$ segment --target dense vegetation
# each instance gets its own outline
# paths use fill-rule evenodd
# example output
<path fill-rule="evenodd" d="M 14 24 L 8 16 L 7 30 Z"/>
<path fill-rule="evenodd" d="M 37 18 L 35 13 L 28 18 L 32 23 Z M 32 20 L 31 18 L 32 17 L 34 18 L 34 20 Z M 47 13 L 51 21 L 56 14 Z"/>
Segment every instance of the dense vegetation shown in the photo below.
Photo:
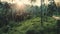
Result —
<path fill-rule="evenodd" d="M 49 4 L 48 6 L 44 4 L 44 5 L 42 5 L 43 8 L 42 8 L 43 12 L 41 11 L 41 6 L 39 7 L 38 6 L 34 6 L 32 5 L 31 7 L 30 5 L 27 5 L 27 7 L 25 8 L 25 12 L 23 11 L 21 12 L 22 13 L 21 15 L 18 12 L 16 14 L 15 9 L 11 8 L 11 6 L 12 4 L 10 4 L 6 2 L 0 2 L 0 34 L 55 34 L 60 32 L 57 32 L 57 26 L 59 26 L 60 22 L 57 22 L 58 20 L 54 19 L 52 16 L 57 16 L 58 15 L 59 16 L 60 14 L 59 14 L 60 12 L 59 12 L 60 11 L 59 9 L 60 7 L 58 7 L 55 5 L 54 1 Z M 41 17 L 42 17 L 42 20 L 43 20 L 42 25 L 41 25 Z M 42 16 L 41 16 L 41 13 L 42 13 Z M 33 0 L 35 2 L 34 0 Z M 56 9 L 58 9 L 56 10 Z M 18 13 L 18 15 L 17 14 Z M 58 10 L 58 11 L 57 10 Z"/>

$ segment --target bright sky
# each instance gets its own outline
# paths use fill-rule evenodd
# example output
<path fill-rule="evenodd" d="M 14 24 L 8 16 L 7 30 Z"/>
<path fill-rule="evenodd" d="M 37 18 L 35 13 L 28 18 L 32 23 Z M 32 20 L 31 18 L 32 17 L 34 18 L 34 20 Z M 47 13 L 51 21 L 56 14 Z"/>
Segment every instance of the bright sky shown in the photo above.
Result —
<path fill-rule="evenodd" d="M 30 1 L 28 0 L 14 0 L 13 3 L 18 3 L 23 4 L 21 3 L 26 4 L 30 4 L 31 5 Z M 33 5 L 41 6 L 40 5 L 40 0 L 37 0 Z M 0 0 L 2 1 L 6 1 L 10 3 L 12 3 L 12 0 Z"/>
<path fill-rule="evenodd" d="M 13 3 L 17 3 L 24 4 L 30 4 L 31 5 L 30 1 L 28 0 L 14 0 Z M 32 5 L 35 5 L 40 6 L 40 1 L 42 0 L 38 0 Z M 0 0 L 2 1 L 6 1 L 10 3 L 12 3 L 12 0 Z M 45 3 L 48 4 L 48 0 L 45 0 Z M 60 2 L 60 0 L 55 0 L 55 2 Z"/>

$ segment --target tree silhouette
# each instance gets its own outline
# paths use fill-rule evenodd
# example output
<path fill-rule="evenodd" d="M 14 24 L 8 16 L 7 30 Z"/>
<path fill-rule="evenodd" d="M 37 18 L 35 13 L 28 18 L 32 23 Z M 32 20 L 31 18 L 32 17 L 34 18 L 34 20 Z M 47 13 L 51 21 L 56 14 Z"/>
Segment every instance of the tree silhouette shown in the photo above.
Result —
<path fill-rule="evenodd" d="M 1 25 L 0 26 L 3 25 L 1 26 L 8 25 L 8 17 L 7 17 L 9 10 L 8 10 L 10 7 L 8 3 L 6 2 L 1 2 L 0 4 L 1 8 L 0 15 L 0 23 Z"/>
<path fill-rule="evenodd" d="M 33 4 L 34 3 L 36 2 L 36 0 L 30 0 L 32 6 Z"/>
<path fill-rule="evenodd" d="M 50 16 L 54 15 L 53 14 L 56 10 L 56 5 L 54 0 L 49 0 L 48 9 L 48 15 Z"/>

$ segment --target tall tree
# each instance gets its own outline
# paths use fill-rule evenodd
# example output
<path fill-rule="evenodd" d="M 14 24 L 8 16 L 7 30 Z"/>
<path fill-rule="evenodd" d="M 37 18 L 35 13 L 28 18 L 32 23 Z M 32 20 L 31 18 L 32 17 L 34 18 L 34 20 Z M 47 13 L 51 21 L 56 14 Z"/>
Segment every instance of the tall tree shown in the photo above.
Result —
<path fill-rule="evenodd" d="M 43 8 L 44 2 L 44 0 L 41 0 L 41 26 L 43 29 L 43 10 L 44 6 Z M 42 29 L 41 34 L 44 34 L 44 31 Z"/>
<path fill-rule="evenodd" d="M 49 16 L 53 16 L 53 14 L 56 10 L 56 5 L 54 0 L 49 0 L 48 9 L 48 14 Z"/>
<path fill-rule="evenodd" d="M 7 13 L 9 12 L 9 8 L 10 8 L 8 3 L 4 2 L 1 2 L 0 5 L 0 10 L 1 8 L 0 13 L 0 20 L 1 22 L 0 23 L 3 27 L 4 24 L 7 25 L 8 23 L 7 16 L 8 14 Z M 1 24 L 2 22 L 3 24 Z"/>

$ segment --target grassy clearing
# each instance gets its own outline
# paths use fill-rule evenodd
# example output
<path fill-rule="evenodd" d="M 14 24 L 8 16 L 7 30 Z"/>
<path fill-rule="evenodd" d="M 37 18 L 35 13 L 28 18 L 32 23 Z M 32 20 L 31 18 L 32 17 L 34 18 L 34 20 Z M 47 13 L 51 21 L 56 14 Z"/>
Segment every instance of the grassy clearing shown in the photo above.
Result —
<path fill-rule="evenodd" d="M 14 34 L 18 34 L 20 33 L 23 34 L 27 34 L 25 33 L 29 30 L 33 30 L 38 31 L 42 30 L 41 26 L 39 25 L 41 25 L 40 20 L 41 20 L 40 17 L 35 17 L 37 18 L 32 18 L 32 19 L 21 22 L 19 26 L 13 28 L 17 31 L 12 30 L 12 31 L 8 33 Z M 49 29 L 53 29 L 56 25 L 56 20 L 50 17 L 49 17 L 47 22 L 44 21 L 43 24 L 43 30 L 45 30 L 49 28 Z M 12 32 L 13 32 L 14 33 L 12 33 Z"/>

